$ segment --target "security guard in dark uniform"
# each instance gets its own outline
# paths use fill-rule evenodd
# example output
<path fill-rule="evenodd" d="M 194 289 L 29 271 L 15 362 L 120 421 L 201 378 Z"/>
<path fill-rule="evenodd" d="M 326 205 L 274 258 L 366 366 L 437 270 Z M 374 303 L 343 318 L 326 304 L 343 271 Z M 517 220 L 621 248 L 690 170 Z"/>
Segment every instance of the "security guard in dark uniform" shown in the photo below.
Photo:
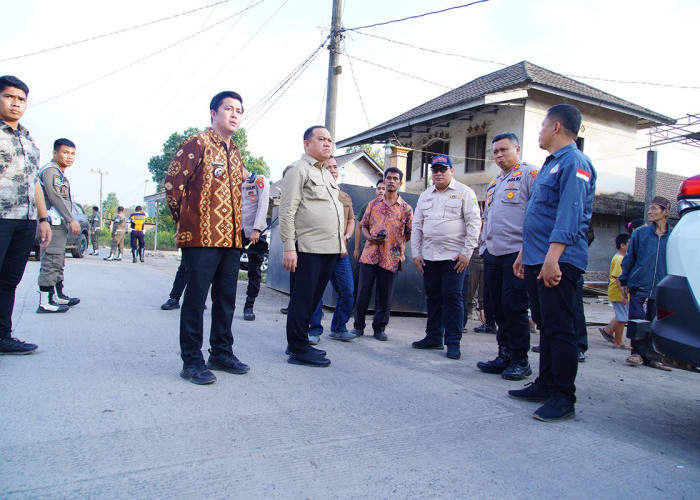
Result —
<path fill-rule="evenodd" d="M 89 255 L 99 255 L 99 242 L 98 240 L 101 233 L 101 218 L 99 213 L 99 209 L 96 205 L 92 207 L 93 212 L 91 216 L 88 217 L 88 221 L 90 225 L 90 233 L 91 243 L 93 247 L 93 252 Z"/>
<path fill-rule="evenodd" d="M 43 167 L 39 174 L 39 180 L 42 187 L 51 222 L 53 235 L 51 242 L 46 248 L 41 250 L 41 264 L 38 282 L 40 293 L 40 304 L 36 313 L 55 313 L 66 312 L 69 307 L 76 305 L 81 301 L 77 298 L 70 298 L 63 293 L 63 273 L 68 232 L 75 234 L 80 233 L 80 224 L 74 218 L 72 214 L 72 201 L 70 191 L 70 185 L 64 171 L 73 164 L 75 157 L 75 144 L 70 140 L 63 138 L 54 142 L 53 160 Z"/>
<path fill-rule="evenodd" d="M 514 133 L 506 132 L 495 136 L 492 141 L 493 157 L 501 172 L 489 183 L 486 194 L 481 250 L 483 256 L 485 288 L 498 326 L 497 332 L 498 354 L 495 360 L 477 363 L 477 367 L 484 372 L 499 374 L 506 380 L 520 380 L 532 374 L 528 359 L 530 336 L 528 313 L 528 297 L 524 280 L 514 276 L 513 265 L 522 246 L 522 228 L 525 211 L 538 168 L 519 161 L 520 146 L 518 138 Z"/>
<path fill-rule="evenodd" d="M 131 230 L 130 239 L 130 243 L 132 255 L 132 263 L 137 263 L 137 254 L 138 254 L 140 261 L 144 262 L 145 243 L 144 232 L 143 230 L 146 219 L 146 215 L 142 210 L 142 206 L 136 206 L 136 211 L 129 216 Z"/>

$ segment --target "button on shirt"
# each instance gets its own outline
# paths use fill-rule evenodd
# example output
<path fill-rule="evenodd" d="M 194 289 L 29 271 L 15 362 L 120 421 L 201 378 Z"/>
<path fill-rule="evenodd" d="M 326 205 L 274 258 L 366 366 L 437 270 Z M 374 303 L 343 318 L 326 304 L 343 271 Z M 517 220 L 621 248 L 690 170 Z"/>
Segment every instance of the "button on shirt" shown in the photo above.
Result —
<path fill-rule="evenodd" d="M 498 256 L 519 252 L 522 247 L 522 236 L 524 215 L 533 184 L 538 173 L 537 167 L 523 163 L 515 165 L 508 173 L 501 172 L 489 183 L 486 194 L 486 200 L 484 214 L 484 231 L 482 236 L 483 244 L 491 255 Z"/>
<path fill-rule="evenodd" d="M 367 240 L 359 262 L 364 264 L 375 265 L 394 273 L 398 272 L 400 266 L 403 259 L 406 239 L 410 237 L 412 232 L 413 212 L 412 208 L 399 195 L 396 202 L 390 205 L 386 201 L 384 196 L 371 200 L 367 206 L 361 223 L 372 236 L 382 232 L 386 233 L 386 237 L 383 242 L 376 244 Z"/>
<path fill-rule="evenodd" d="M 37 213 L 35 203 L 35 185 L 39 170 L 39 150 L 26 128 L 19 124 L 16 130 L 0 119 L 0 219 L 17 219 L 32 220 L 36 219 Z"/>
<path fill-rule="evenodd" d="M 323 163 L 303 153 L 301 158 L 286 168 L 284 172 L 279 211 L 280 234 L 284 251 L 298 250 L 305 253 L 324 254 L 337 254 L 345 252 L 343 206 L 339 200 L 339 189 L 332 177 L 323 167 Z"/>
<path fill-rule="evenodd" d="M 267 226 L 266 220 L 268 209 L 270 184 L 264 176 L 253 173 L 243 181 L 242 188 L 242 229 L 245 236 L 249 239 L 253 230 L 263 231 Z"/>
<path fill-rule="evenodd" d="M 586 235 L 592 214 L 592 206 L 597 175 L 590 160 L 572 143 L 555 152 L 547 158 L 534 183 L 531 196 L 526 209 L 523 228 L 523 265 L 543 265 L 550 243 L 554 242 L 566 244 L 566 248 L 558 261 L 568 263 L 582 270 L 586 270 L 588 257 L 588 247 Z"/>
<path fill-rule="evenodd" d="M 426 260 L 432 261 L 453 260 L 459 253 L 470 258 L 476 245 L 481 227 L 481 215 L 476 196 L 472 189 L 453 178 L 447 188 L 442 192 L 433 186 L 421 194 L 416 206 L 411 243 L 412 257 L 422 256 Z"/>

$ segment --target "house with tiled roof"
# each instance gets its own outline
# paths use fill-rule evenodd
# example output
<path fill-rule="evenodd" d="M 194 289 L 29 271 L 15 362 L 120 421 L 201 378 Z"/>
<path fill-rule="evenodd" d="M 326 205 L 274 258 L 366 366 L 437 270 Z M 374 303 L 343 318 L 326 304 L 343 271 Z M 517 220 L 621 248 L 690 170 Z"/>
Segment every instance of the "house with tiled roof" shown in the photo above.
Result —
<path fill-rule="evenodd" d="M 472 187 L 483 202 L 487 185 L 500 171 L 491 157 L 491 139 L 501 132 L 514 132 L 521 140 L 521 159 L 528 163 L 541 165 L 548 153 L 538 147 L 538 133 L 548 107 L 561 103 L 573 104 L 582 111 L 583 122 L 577 144 L 592 161 L 598 173 L 593 224 L 597 240 L 591 248 L 591 268 L 608 269 L 610 254 L 608 242 L 623 230 L 627 221 L 643 215 L 643 202 L 635 201 L 635 165 L 638 131 L 656 125 L 671 122 L 671 118 L 578 81 L 571 77 L 554 72 L 526 61 L 518 63 L 478 78 L 369 129 L 337 142 L 338 147 L 366 144 L 390 144 L 393 151 L 385 164 L 399 167 L 404 173 L 405 191 L 419 193 L 429 185 L 429 162 L 435 154 L 448 154 L 452 159 L 456 179 Z"/>

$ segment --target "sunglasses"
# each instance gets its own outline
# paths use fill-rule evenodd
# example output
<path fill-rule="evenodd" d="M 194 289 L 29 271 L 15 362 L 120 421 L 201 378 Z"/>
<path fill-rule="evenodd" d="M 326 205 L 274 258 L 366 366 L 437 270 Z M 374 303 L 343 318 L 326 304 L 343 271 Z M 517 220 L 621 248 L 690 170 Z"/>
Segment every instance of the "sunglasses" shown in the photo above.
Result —
<path fill-rule="evenodd" d="M 438 166 L 433 166 L 431 167 L 431 171 L 434 173 L 445 173 L 449 168 L 449 167 L 442 165 L 436 165 Z"/>

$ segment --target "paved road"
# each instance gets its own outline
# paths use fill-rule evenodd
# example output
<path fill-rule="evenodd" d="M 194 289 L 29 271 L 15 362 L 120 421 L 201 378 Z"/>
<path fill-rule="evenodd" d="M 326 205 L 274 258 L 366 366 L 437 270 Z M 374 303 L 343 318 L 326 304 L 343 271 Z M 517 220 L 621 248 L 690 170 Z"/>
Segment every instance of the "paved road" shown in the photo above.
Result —
<path fill-rule="evenodd" d="M 392 318 L 386 343 L 364 338 L 348 343 L 322 340 L 333 365 L 325 370 L 286 364 L 283 316 L 278 311 L 286 302 L 286 296 L 265 288 L 256 307 L 258 321 L 243 322 L 238 311 L 234 325 L 235 353 L 252 367 L 249 375 L 237 376 L 219 372 L 217 384 L 197 387 L 179 378 L 178 312 L 158 309 L 167 296 L 176 265 L 172 258 L 140 264 L 103 262 L 101 258 L 67 259 L 66 291 L 83 299 L 80 305 L 63 315 L 36 315 L 38 263 L 31 261 L 18 291 L 15 313 L 16 336 L 41 345 L 35 356 L 0 356 L 0 498 L 402 498 L 406 497 L 573 498 L 697 498 L 700 485 L 700 375 L 680 370 L 669 373 L 624 365 L 624 353 L 610 348 L 592 328 L 588 361 L 579 367 L 577 419 L 552 425 L 530 418 L 537 405 L 508 399 L 505 390 L 523 385 L 479 372 L 474 363 L 494 355 L 494 335 L 467 334 L 463 340 L 461 361 L 446 360 L 444 353 L 412 350 L 409 343 L 421 337 L 424 318 Z M 612 311 L 591 306 L 588 316 Z"/>

